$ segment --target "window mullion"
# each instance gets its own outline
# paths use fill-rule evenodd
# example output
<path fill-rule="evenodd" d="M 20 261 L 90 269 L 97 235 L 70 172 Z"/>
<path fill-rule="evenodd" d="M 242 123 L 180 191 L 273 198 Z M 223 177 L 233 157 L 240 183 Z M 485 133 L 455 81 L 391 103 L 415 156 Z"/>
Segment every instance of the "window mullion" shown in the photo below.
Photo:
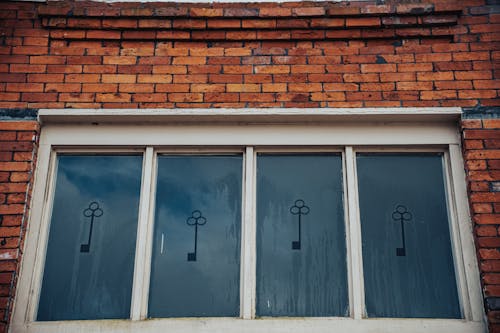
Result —
<path fill-rule="evenodd" d="M 240 304 L 240 314 L 243 319 L 249 319 L 254 318 L 255 314 L 256 282 L 256 237 L 255 192 L 255 153 L 253 147 L 247 147 L 245 151 L 244 182 L 243 216 L 242 227 L 242 239 L 241 243 L 242 247 L 241 263 Z"/>
<path fill-rule="evenodd" d="M 348 226 L 347 230 L 348 236 L 348 261 L 350 265 L 350 278 L 351 276 L 350 286 L 352 295 L 351 316 L 355 319 L 361 319 L 364 315 L 364 287 L 363 274 L 362 255 L 361 232 L 359 213 L 359 206 L 357 185 L 356 176 L 356 156 L 351 146 L 345 148 L 347 188 L 348 214 Z"/>
<path fill-rule="evenodd" d="M 143 171 L 139 212 L 135 259 L 133 285 L 131 305 L 131 319 L 136 320 L 145 319 L 145 314 L 143 310 L 144 297 L 147 292 L 147 287 L 149 283 L 149 275 L 145 272 L 149 270 L 150 255 L 148 258 L 148 232 L 150 221 L 150 204 L 152 196 L 152 191 L 154 156 L 154 147 L 147 147 L 144 155 L 143 166 Z"/>

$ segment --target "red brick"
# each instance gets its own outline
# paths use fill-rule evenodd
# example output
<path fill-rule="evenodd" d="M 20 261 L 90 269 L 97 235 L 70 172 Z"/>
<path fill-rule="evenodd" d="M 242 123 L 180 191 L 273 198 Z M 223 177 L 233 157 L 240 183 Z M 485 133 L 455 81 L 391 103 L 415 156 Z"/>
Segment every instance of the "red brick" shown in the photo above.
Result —
<path fill-rule="evenodd" d="M 138 23 L 136 19 L 125 19 L 121 18 L 119 19 L 104 19 L 102 22 L 102 27 L 105 28 L 117 29 L 124 28 L 136 28 Z"/>
<path fill-rule="evenodd" d="M 457 92 L 454 90 L 442 90 L 438 91 L 422 91 L 420 94 L 422 100 L 428 100 L 447 99 L 456 99 L 457 97 Z"/>
<path fill-rule="evenodd" d="M 81 90 L 81 84 L 77 83 L 69 83 L 63 84 L 51 83 L 47 83 L 45 86 L 45 92 L 80 92 Z"/>
<path fill-rule="evenodd" d="M 487 163 L 489 169 L 494 170 L 500 170 L 500 159 L 496 160 L 488 160 Z"/>
<path fill-rule="evenodd" d="M 203 94 L 201 93 L 169 93 L 168 96 L 168 101 L 173 102 L 203 102 Z"/>
<path fill-rule="evenodd" d="M 347 18 L 346 21 L 346 26 L 349 27 L 376 27 L 381 26 L 381 22 L 379 17 L 365 17 L 363 18 Z"/>
<path fill-rule="evenodd" d="M 95 92 L 108 93 L 112 93 L 117 92 L 119 86 L 115 83 L 111 84 L 112 83 L 85 83 L 87 84 L 82 84 L 82 92 Z"/>
<path fill-rule="evenodd" d="M 500 149 L 500 140 L 496 139 L 497 140 L 493 139 L 489 140 L 488 138 L 488 140 L 484 140 L 484 144 L 485 148 L 494 149 Z"/>
<path fill-rule="evenodd" d="M 396 85 L 397 90 L 406 90 L 410 91 L 421 90 L 433 90 L 433 83 L 431 82 L 398 82 Z"/>
<path fill-rule="evenodd" d="M 12 172 L 10 175 L 10 181 L 15 183 L 16 182 L 25 182 L 29 181 L 30 177 L 30 173 L 28 172 Z M 16 188 L 13 189 L 17 189 L 17 186 Z"/>
<path fill-rule="evenodd" d="M 361 71 L 362 73 L 383 72 L 385 73 L 390 72 L 395 72 L 396 70 L 396 65 L 394 64 L 362 64 L 361 67 Z"/>
<path fill-rule="evenodd" d="M 465 139 L 499 139 L 499 133 L 497 130 L 493 129 L 476 129 L 472 130 L 466 130 L 463 134 Z M 500 150 L 498 151 L 490 151 L 478 152 L 480 153 L 489 154 L 487 155 L 490 156 L 497 155 L 500 151 Z M 495 157 L 486 157 L 489 158 L 493 158 Z"/>
<path fill-rule="evenodd" d="M 193 8 L 189 9 L 189 15 L 193 17 L 214 17 L 223 16 L 223 9 L 221 8 Z"/>
<path fill-rule="evenodd" d="M 102 82 L 105 83 L 135 83 L 137 79 L 137 75 L 117 74 L 102 74 Z"/>
<path fill-rule="evenodd" d="M 474 216 L 474 221 L 479 224 L 500 224 L 500 214 L 478 214 Z M 500 248 L 500 244 L 496 246 Z M 498 240 L 499 240 L 500 243 L 500 237 Z"/>
<path fill-rule="evenodd" d="M 485 160 L 467 160 L 466 163 L 467 169 L 470 170 L 485 170 L 487 169 L 487 165 Z"/>
<path fill-rule="evenodd" d="M 291 14 L 291 9 L 289 8 L 279 8 L 275 7 L 267 8 L 264 7 L 259 9 L 259 16 L 264 17 L 273 17 L 286 16 L 290 16 Z"/>
<path fill-rule="evenodd" d="M 100 81 L 101 75 L 97 74 L 66 74 L 65 77 L 65 82 L 68 83 L 96 83 Z"/>
<path fill-rule="evenodd" d="M 117 103 L 130 102 L 131 100 L 131 95 L 126 93 L 97 93 L 95 97 L 95 101 L 98 102 L 106 102 Z"/>
<path fill-rule="evenodd" d="M 477 235 L 480 236 L 496 236 L 498 235 L 496 226 L 486 225 L 480 225 L 482 226 L 477 226 L 475 229 Z"/>
<path fill-rule="evenodd" d="M 415 81 L 416 79 L 416 74 L 413 72 L 408 72 L 404 73 L 380 73 L 380 81 L 385 82 L 389 82 L 394 81 L 398 82 L 399 81 Z"/>
<path fill-rule="evenodd" d="M 479 249 L 479 254 L 481 259 L 500 259 L 500 252 L 496 249 Z"/>
<path fill-rule="evenodd" d="M 292 11 L 292 15 L 297 16 L 320 16 L 325 15 L 325 8 L 323 7 L 300 7 L 298 8 L 293 8 Z"/>
<path fill-rule="evenodd" d="M 349 101 L 358 101 L 377 100 L 382 100 L 382 96 L 380 92 L 346 92 L 346 99 Z"/>
<path fill-rule="evenodd" d="M 486 260 L 488 261 L 484 261 L 480 262 L 480 267 L 483 272 L 500 272 L 500 260 Z M 497 239 L 499 238 L 494 238 Z"/>
<path fill-rule="evenodd" d="M 500 203 L 500 192 L 492 192 L 490 193 L 472 193 L 470 196 L 470 201 L 474 203 L 483 202 L 493 202 Z"/>
<path fill-rule="evenodd" d="M 454 79 L 453 74 L 454 73 L 450 71 L 448 72 L 421 72 L 417 73 L 417 80 L 420 81 L 429 81 L 448 80 L 452 80 Z"/>
<path fill-rule="evenodd" d="M 492 79 L 492 72 L 490 71 L 455 71 L 455 79 L 460 80 L 487 80 Z"/>
<path fill-rule="evenodd" d="M 471 89 L 472 85 L 471 81 L 460 81 L 454 80 L 456 81 L 435 81 L 434 83 L 436 90 L 451 90 L 455 89 L 459 90 L 466 89 Z M 418 82 L 421 83 L 423 82 Z"/>
<path fill-rule="evenodd" d="M 32 102 L 53 102 L 57 101 L 57 94 L 53 93 L 23 93 L 21 97 L 22 102 L 23 101 Z"/>
<path fill-rule="evenodd" d="M 10 215 L 13 214 L 23 214 L 24 212 L 24 204 L 9 204 L 5 205 L 0 205 L 0 214 Z M 15 235 L 20 235 L 19 234 L 19 228 L 6 228 L 0 227 L 0 235 L 7 236 L 15 236 L 11 235 L 4 231 L 4 230 L 11 229 L 17 229 Z"/>
<path fill-rule="evenodd" d="M 11 141 L 16 139 L 16 132 L 14 131 L 0 131 L 0 141 Z"/>
<path fill-rule="evenodd" d="M 482 192 L 486 192 L 490 190 L 489 183 L 485 181 L 470 181 L 469 183 L 470 191 Z"/>

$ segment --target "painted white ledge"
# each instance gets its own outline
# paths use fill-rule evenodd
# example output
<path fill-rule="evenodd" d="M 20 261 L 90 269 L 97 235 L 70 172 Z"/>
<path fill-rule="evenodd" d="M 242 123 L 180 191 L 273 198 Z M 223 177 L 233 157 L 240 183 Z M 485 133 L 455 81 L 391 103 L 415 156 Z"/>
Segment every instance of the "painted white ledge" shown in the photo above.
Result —
<path fill-rule="evenodd" d="M 52 123 L 147 123 L 200 123 L 205 122 L 228 123 L 313 123 L 334 122 L 451 122 L 459 119 L 462 111 L 457 107 L 438 107 L 434 108 L 315 108 L 307 109 L 301 108 L 237 109 L 43 109 L 39 110 L 39 119 L 43 124 Z"/>

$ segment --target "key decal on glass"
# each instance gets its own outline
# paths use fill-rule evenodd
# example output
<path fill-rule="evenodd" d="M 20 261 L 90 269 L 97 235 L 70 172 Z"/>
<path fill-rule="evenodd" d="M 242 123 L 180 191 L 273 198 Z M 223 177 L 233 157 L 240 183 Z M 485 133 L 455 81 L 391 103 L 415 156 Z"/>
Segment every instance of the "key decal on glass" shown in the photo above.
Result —
<path fill-rule="evenodd" d="M 100 208 L 98 203 L 94 201 L 89 204 L 88 208 L 86 208 L 83 212 L 84 217 L 89 218 L 90 218 L 90 224 L 89 235 L 87 244 L 81 244 L 80 251 L 81 252 L 89 252 L 91 243 L 92 234 L 94 222 L 94 219 L 102 216 L 104 211 Z"/>
<path fill-rule="evenodd" d="M 300 250 L 301 248 L 301 216 L 309 214 L 310 209 L 309 208 L 309 207 L 305 205 L 304 201 L 300 199 L 298 199 L 290 209 L 290 213 L 293 215 L 298 215 L 298 240 L 296 241 L 292 241 L 292 249 L 295 250 Z"/>
<path fill-rule="evenodd" d="M 401 225 L 401 227 L 402 247 L 400 247 L 396 248 L 396 255 L 399 256 L 406 256 L 406 247 L 405 234 L 404 223 L 412 220 L 412 215 L 405 206 L 401 205 L 397 205 L 396 209 L 392 214 L 392 219 L 397 222 L 399 221 Z"/>
<path fill-rule="evenodd" d="M 201 212 L 198 210 L 196 210 L 192 212 L 192 216 L 187 219 L 186 221 L 187 225 L 196 227 L 195 228 L 194 248 L 194 252 L 192 252 L 188 253 L 187 258 L 188 261 L 196 261 L 197 259 L 197 242 L 198 226 L 200 226 L 205 225 L 207 221 L 205 217 L 203 217 Z"/>

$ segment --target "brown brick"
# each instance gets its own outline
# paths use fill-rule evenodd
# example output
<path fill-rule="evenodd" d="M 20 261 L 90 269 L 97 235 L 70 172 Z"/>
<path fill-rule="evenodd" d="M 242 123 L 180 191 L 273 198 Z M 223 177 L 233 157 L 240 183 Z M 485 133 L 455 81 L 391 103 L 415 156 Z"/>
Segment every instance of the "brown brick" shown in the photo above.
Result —
<path fill-rule="evenodd" d="M 349 27 L 376 27 L 381 26 L 381 22 L 379 17 L 365 17 L 363 18 L 347 18 L 346 21 L 346 26 Z"/>
<path fill-rule="evenodd" d="M 131 95 L 126 93 L 97 93 L 95 97 L 95 101 L 98 102 L 108 102 L 117 103 L 130 102 L 131 100 Z"/>
<path fill-rule="evenodd" d="M 169 93 L 168 96 L 168 101 L 173 102 L 203 102 L 203 94 L 201 93 Z"/>
<path fill-rule="evenodd" d="M 391 72 L 395 72 L 396 70 L 396 65 L 394 64 L 362 64 L 361 67 L 361 72 L 364 73 L 382 72 L 384 73 Z"/>
<path fill-rule="evenodd" d="M 476 129 L 472 130 L 466 130 L 463 134 L 465 139 L 499 139 L 499 133 L 497 130 L 493 129 Z M 486 151 L 482 152 L 480 151 L 477 153 L 481 153 L 488 154 L 488 156 L 490 156 L 497 155 L 500 151 Z M 486 157 L 489 158 L 494 158 L 492 157 Z"/>
<path fill-rule="evenodd" d="M 28 172 L 12 172 L 10 176 L 10 181 L 16 183 L 25 182 L 29 181 L 30 177 L 30 173 Z"/>
<path fill-rule="evenodd" d="M 472 193 L 470 196 L 470 201 L 474 203 L 483 202 L 481 203 L 488 202 L 493 202 L 500 203 L 500 192 L 493 192 L 491 193 Z"/>
<path fill-rule="evenodd" d="M 410 91 L 421 90 L 433 90 L 433 83 L 431 82 L 397 82 L 396 86 L 397 90 L 406 90 Z"/>
<path fill-rule="evenodd" d="M 6 205 L 0 205 L 0 214 L 10 215 L 11 214 L 20 214 L 24 213 L 24 205 L 22 204 L 8 204 Z M 7 228 L 4 228 L 0 227 L 0 235 L 5 235 L 2 231 Z M 17 230 L 16 235 L 20 234 Z M 14 228 L 18 230 L 20 229 L 18 228 Z M 8 228 L 8 229 L 12 229 L 10 228 Z"/>
<path fill-rule="evenodd" d="M 292 15 L 297 16 L 320 16 L 325 15 L 325 8 L 323 7 L 300 7 L 298 8 L 293 8 L 292 11 Z"/>

